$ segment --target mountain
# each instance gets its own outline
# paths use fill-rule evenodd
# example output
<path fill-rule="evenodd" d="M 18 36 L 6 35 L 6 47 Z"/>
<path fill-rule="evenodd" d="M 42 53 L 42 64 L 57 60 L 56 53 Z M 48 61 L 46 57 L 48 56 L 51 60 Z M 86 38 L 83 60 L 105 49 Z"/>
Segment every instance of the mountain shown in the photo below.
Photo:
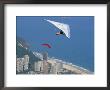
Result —
<path fill-rule="evenodd" d="M 31 65 L 32 64 L 36 61 L 42 60 L 38 57 L 36 56 L 35 56 L 31 50 L 29 48 L 29 44 L 27 44 L 27 43 L 24 39 L 17 37 L 16 42 L 16 57 L 19 58 L 23 58 L 25 54 L 26 55 L 29 55 L 29 60 Z"/>
<path fill-rule="evenodd" d="M 20 45 L 21 44 L 24 48 L 29 48 L 30 47 L 28 43 L 22 38 L 21 37 L 17 37 L 17 43 L 18 41 Z"/>

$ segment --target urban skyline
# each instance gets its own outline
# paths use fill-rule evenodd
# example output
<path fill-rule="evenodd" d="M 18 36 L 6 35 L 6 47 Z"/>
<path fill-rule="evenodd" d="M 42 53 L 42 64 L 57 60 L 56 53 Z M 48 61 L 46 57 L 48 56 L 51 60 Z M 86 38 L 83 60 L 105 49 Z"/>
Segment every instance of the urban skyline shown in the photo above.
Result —
<path fill-rule="evenodd" d="M 28 55 L 24 55 L 24 57 L 22 58 L 17 58 L 16 69 L 16 74 L 37 74 L 35 75 L 42 74 L 59 74 L 57 75 L 62 74 L 93 74 L 93 72 L 91 72 L 86 69 L 76 66 L 72 65 L 72 64 L 70 65 L 69 63 L 65 63 L 65 64 L 61 61 L 57 59 L 57 62 L 56 60 L 52 58 L 48 59 L 48 54 L 45 52 L 43 55 L 44 59 L 43 57 L 43 60 L 36 61 L 32 64 L 30 65 L 33 67 L 30 67 L 29 61 L 29 57 Z"/>

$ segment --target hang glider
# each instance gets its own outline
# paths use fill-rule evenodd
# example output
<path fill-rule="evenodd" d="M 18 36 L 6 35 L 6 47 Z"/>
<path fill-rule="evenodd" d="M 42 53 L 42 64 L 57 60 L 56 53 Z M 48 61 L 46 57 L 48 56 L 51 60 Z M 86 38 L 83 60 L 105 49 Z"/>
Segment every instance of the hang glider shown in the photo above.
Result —
<path fill-rule="evenodd" d="M 68 24 L 66 24 L 54 21 L 43 19 L 45 20 L 52 24 L 60 30 L 61 31 L 55 34 L 58 35 L 63 34 L 64 35 L 65 33 L 66 37 L 70 38 L 70 28 Z"/>

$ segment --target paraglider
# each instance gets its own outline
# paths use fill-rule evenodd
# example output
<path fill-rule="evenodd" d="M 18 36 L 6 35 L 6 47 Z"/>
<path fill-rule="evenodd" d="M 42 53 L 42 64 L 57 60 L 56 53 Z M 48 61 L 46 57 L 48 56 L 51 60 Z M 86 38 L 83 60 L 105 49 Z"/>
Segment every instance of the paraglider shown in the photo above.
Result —
<path fill-rule="evenodd" d="M 52 24 L 60 30 L 61 31 L 55 34 L 58 35 L 66 35 L 66 37 L 70 38 L 70 28 L 68 24 L 66 24 L 54 21 L 43 19 L 45 20 Z"/>
<path fill-rule="evenodd" d="M 52 47 L 48 44 L 42 44 L 40 45 L 45 46 L 49 48 L 50 48 Z"/>

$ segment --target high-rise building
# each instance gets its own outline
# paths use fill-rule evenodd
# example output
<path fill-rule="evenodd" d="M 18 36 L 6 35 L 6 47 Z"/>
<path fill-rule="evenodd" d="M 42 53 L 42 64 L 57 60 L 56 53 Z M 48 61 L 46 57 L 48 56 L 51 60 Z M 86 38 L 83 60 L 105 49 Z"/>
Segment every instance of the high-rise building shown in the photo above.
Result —
<path fill-rule="evenodd" d="M 59 74 L 61 71 L 63 67 L 63 64 L 60 62 L 55 62 L 57 63 L 52 64 L 51 69 L 51 74 Z"/>
<path fill-rule="evenodd" d="M 45 52 L 43 54 L 43 60 L 47 60 L 48 56 L 48 54 L 49 53 Z"/>
<path fill-rule="evenodd" d="M 63 64 L 61 62 L 57 62 L 56 67 L 56 72 L 57 74 L 60 73 L 63 67 Z"/>
<path fill-rule="evenodd" d="M 48 65 L 47 61 L 44 60 L 43 63 L 43 72 L 44 74 L 48 74 Z"/>
<path fill-rule="evenodd" d="M 23 62 L 24 58 L 17 58 L 16 63 L 16 71 L 19 72 L 23 72 Z"/>
<path fill-rule="evenodd" d="M 52 64 L 51 63 L 51 67 L 50 74 L 56 74 L 56 63 Z"/>
<path fill-rule="evenodd" d="M 34 71 L 38 72 L 42 72 L 43 70 L 43 61 L 38 61 L 34 63 Z"/>
<path fill-rule="evenodd" d="M 49 53 L 45 52 L 43 54 L 43 72 L 44 74 L 48 74 L 48 63 L 47 62 L 48 54 Z"/>
<path fill-rule="evenodd" d="M 27 70 L 28 70 L 29 62 L 29 56 L 28 55 L 24 55 L 24 60 L 23 61 L 24 67 L 24 71 Z"/>

